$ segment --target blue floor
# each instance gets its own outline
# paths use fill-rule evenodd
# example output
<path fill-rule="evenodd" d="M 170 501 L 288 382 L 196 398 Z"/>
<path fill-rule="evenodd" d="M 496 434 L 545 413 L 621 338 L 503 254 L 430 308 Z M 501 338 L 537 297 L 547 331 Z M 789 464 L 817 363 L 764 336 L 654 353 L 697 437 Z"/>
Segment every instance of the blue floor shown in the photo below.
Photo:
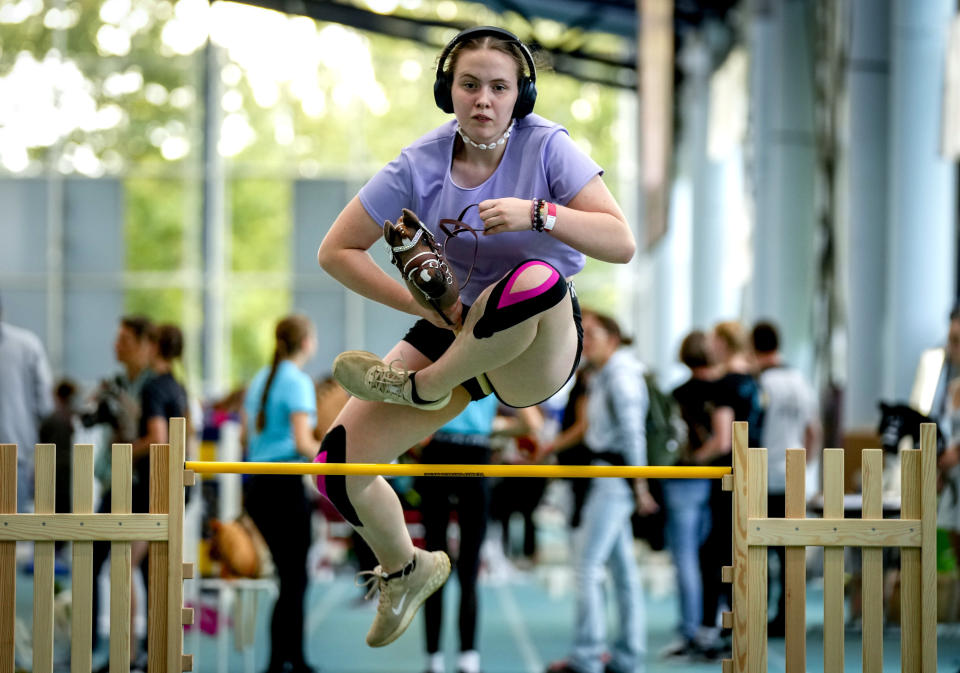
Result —
<path fill-rule="evenodd" d="M 479 646 L 484 673 L 542 673 L 549 663 L 567 655 L 573 617 L 573 600 L 569 591 L 553 597 L 543 578 L 531 573 L 505 585 L 484 585 L 481 590 L 481 616 Z M 419 614 L 407 632 L 395 643 L 383 649 L 370 649 L 362 642 L 374 613 L 373 602 L 363 603 L 351 576 L 338 576 L 332 581 L 311 585 L 308 599 L 313 607 L 308 616 L 308 660 L 326 673 L 421 673 L 425 667 L 422 620 Z M 672 641 L 676 615 L 675 596 L 665 595 L 657 598 L 647 597 L 648 641 L 647 671 L 695 672 L 720 670 L 719 662 L 662 662 L 655 654 Z M 808 590 L 807 671 L 823 671 L 822 591 L 812 582 Z M 938 642 L 938 670 L 953 673 L 960 668 L 960 625 L 941 626 Z M 444 650 L 447 654 L 447 672 L 456 672 L 456 582 L 452 579 L 445 594 Z M 900 670 L 899 628 L 888 627 L 884 639 L 884 671 Z M 217 671 L 215 639 L 202 636 L 196 656 L 196 671 Z M 852 627 L 845 634 L 846 671 L 860 671 L 861 635 Z M 266 611 L 263 612 L 255 649 L 256 671 L 264 670 L 267 662 L 266 642 L 267 634 Z M 768 671 L 776 672 L 785 670 L 784 641 L 775 639 L 769 641 Z M 240 653 L 232 652 L 228 671 L 242 671 L 248 664 Z"/>

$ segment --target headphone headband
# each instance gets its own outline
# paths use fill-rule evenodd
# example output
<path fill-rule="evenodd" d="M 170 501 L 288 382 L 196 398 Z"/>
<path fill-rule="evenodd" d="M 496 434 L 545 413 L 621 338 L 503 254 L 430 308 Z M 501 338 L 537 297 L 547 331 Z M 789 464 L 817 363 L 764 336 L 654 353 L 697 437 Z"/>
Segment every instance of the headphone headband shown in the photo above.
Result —
<path fill-rule="evenodd" d="M 460 31 L 445 47 L 438 60 L 434 90 L 436 104 L 445 112 L 453 112 L 450 84 L 444 71 L 447 59 L 457 45 L 468 40 L 488 36 L 494 37 L 517 46 L 527 66 L 529 74 L 520 75 L 518 97 L 513 116 L 519 118 L 531 113 L 536 97 L 536 68 L 531 52 L 516 35 L 509 31 L 495 26 L 477 26 Z"/>
<path fill-rule="evenodd" d="M 529 77 L 532 82 L 536 83 L 536 70 L 534 60 L 529 50 L 517 36 L 511 32 L 495 26 L 478 26 L 463 30 L 446 45 L 439 58 L 437 70 L 437 77 L 444 76 L 443 68 L 449 55 L 457 45 L 470 39 L 487 36 L 495 37 L 518 46 L 527 65 L 529 73 Z"/>

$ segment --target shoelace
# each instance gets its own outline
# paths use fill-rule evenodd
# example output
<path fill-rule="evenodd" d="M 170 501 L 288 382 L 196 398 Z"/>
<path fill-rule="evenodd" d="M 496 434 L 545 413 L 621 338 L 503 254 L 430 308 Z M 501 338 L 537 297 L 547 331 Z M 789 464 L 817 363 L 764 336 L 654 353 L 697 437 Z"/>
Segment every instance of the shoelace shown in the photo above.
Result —
<path fill-rule="evenodd" d="M 369 384 L 374 387 L 380 392 L 385 393 L 402 394 L 402 386 L 409 377 L 409 373 L 402 358 L 396 358 L 390 362 L 386 368 L 376 366 L 371 368 Z M 402 370 L 393 368 L 395 362 L 401 362 Z"/>
<path fill-rule="evenodd" d="M 379 590 L 382 597 L 386 600 L 389 594 L 385 590 L 386 586 L 385 574 L 376 570 L 370 571 L 362 571 L 357 573 L 355 577 L 355 586 L 368 589 L 363 599 L 370 600 Z M 368 576 L 362 581 L 360 581 L 363 576 Z"/>

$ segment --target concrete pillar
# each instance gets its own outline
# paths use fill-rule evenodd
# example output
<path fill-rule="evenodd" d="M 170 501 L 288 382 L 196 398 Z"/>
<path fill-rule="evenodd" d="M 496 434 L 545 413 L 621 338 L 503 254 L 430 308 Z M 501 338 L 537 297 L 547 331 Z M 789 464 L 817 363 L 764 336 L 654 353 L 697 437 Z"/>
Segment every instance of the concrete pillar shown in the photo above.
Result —
<path fill-rule="evenodd" d="M 710 80 L 714 64 L 709 46 L 703 36 L 690 36 L 680 57 L 685 76 L 684 108 L 684 122 L 687 150 L 691 159 L 692 197 L 692 235 L 690 239 L 692 258 L 692 317 L 693 325 L 707 330 L 719 320 L 738 316 L 725 314 L 724 299 L 726 295 L 724 283 L 724 220 L 726 211 L 725 202 L 724 164 L 710 157 L 707 150 L 710 109 Z"/>
<path fill-rule="evenodd" d="M 773 319 L 781 328 L 787 360 L 810 374 L 813 360 L 811 319 L 814 283 L 815 183 L 815 149 L 813 103 L 813 66 L 812 3 L 807 0 L 758 0 L 754 3 L 750 32 L 751 68 L 752 174 L 755 209 L 754 230 L 753 318 Z"/>
<path fill-rule="evenodd" d="M 851 0 L 849 56 L 846 67 L 847 111 L 842 130 L 843 145 L 838 189 L 845 197 L 846 236 L 841 245 L 842 270 L 846 287 L 846 365 L 843 408 L 843 428 L 874 427 L 878 419 L 877 396 L 883 385 L 885 364 L 881 326 L 884 322 L 887 299 L 886 269 L 889 223 L 888 200 L 878 196 L 888 193 L 890 72 L 890 0 Z"/>
<path fill-rule="evenodd" d="M 889 124 L 889 212 L 890 222 L 887 277 L 888 307 L 886 314 L 886 369 L 883 389 L 884 395 L 905 400 L 909 396 L 918 360 L 923 349 L 943 343 L 947 326 L 947 317 L 954 295 L 956 195 L 955 166 L 940 155 L 940 127 L 944 78 L 944 56 L 950 19 L 956 7 L 954 0 L 918 0 L 911 2 L 893 1 L 891 20 L 891 65 Z"/>

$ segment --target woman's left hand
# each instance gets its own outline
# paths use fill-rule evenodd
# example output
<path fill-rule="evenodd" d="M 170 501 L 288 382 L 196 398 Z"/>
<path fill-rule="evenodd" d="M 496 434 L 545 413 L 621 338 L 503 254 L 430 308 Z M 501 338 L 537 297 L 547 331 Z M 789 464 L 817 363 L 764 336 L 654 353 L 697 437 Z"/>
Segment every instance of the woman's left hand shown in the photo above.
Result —
<path fill-rule="evenodd" d="M 488 235 L 502 233 L 510 231 L 527 231 L 531 229 L 531 201 L 512 197 L 506 198 L 488 199 L 478 203 L 478 213 L 484 224 L 484 230 L 483 235 Z"/>

